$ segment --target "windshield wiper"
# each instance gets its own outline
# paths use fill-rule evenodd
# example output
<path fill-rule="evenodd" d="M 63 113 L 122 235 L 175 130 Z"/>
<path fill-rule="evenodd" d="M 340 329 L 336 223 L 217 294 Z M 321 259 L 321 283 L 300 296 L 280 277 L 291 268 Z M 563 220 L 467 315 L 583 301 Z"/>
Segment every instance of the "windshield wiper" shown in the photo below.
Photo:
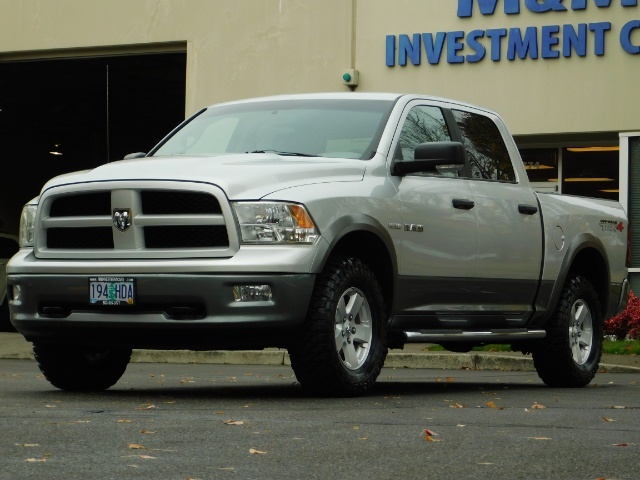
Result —
<path fill-rule="evenodd" d="M 311 157 L 317 157 L 318 155 L 303 153 L 299 152 L 295 152 L 279 151 L 271 149 L 264 149 L 262 150 L 257 150 L 245 152 L 246 153 L 273 153 L 284 156 L 290 156 Z"/>

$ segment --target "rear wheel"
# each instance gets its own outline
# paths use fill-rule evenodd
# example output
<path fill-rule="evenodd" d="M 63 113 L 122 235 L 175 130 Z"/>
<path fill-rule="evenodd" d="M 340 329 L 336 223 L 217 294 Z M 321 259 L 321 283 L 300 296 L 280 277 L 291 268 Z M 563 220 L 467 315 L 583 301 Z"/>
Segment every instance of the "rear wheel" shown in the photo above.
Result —
<path fill-rule="evenodd" d="M 301 386 L 311 394 L 319 396 L 350 396 L 361 395 L 373 386 L 381 370 L 387 354 L 386 319 L 383 298 L 378 281 L 369 267 L 357 258 L 339 257 L 330 261 L 324 271 L 317 280 L 306 321 L 294 344 L 289 350 L 292 367 Z"/>
<path fill-rule="evenodd" d="M 532 353 L 535 367 L 539 376 L 547 385 L 555 387 L 582 387 L 590 383 L 597 372 L 602 353 L 603 333 L 603 325 L 597 293 L 588 279 L 579 275 L 573 275 L 567 279 L 554 317 L 547 328 L 547 337 L 536 345 Z"/>
<path fill-rule="evenodd" d="M 114 385 L 124 373 L 131 357 L 132 350 L 127 348 L 90 348 L 34 344 L 33 350 L 35 358 L 41 371 L 49 382 L 54 386 L 63 390 L 78 391 L 98 391 L 105 390 Z"/>

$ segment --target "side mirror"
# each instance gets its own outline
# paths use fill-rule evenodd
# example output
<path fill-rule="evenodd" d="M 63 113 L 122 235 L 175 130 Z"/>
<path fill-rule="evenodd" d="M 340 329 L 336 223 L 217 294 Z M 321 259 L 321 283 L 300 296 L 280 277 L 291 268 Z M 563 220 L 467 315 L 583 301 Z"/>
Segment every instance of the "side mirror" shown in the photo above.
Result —
<path fill-rule="evenodd" d="M 137 153 L 133 153 L 125 155 L 124 157 L 125 161 L 127 159 L 133 159 L 145 157 L 147 154 L 143 152 L 135 152 Z"/>
<path fill-rule="evenodd" d="M 401 176 L 412 173 L 423 172 L 438 172 L 442 173 L 458 171 L 464 167 L 464 146 L 459 142 L 446 142 L 429 142 L 418 145 L 415 150 L 414 159 L 405 161 L 401 160 L 394 161 L 391 168 L 391 174 L 395 176 Z"/>

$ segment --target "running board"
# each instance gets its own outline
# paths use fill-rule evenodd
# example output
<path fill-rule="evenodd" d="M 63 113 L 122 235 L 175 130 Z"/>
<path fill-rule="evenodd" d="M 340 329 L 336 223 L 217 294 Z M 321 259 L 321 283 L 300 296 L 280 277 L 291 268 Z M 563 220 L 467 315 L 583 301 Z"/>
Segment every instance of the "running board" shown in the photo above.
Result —
<path fill-rule="evenodd" d="M 464 342 L 475 343 L 479 342 L 486 343 L 504 343 L 515 342 L 520 340 L 543 339 L 546 335 L 546 330 L 512 329 L 492 329 L 494 330 L 480 331 L 446 330 L 425 330 L 405 331 L 406 337 L 406 343 L 431 343 Z"/>

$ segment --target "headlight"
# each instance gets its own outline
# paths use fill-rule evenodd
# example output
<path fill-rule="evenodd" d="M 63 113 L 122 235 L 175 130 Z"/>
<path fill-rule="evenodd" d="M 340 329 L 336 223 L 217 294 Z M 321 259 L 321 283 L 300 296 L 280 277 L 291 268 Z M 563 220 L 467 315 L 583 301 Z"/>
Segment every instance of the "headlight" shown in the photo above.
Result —
<path fill-rule="evenodd" d="M 37 208 L 37 204 L 33 204 L 29 203 L 24 206 L 21 214 L 19 234 L 19 243 L 20 247 L 34 247 L 34 240 L 35 220 Z"/>
<path fill-rule="evenodd" d="M 290 203 L 270 202 L 236 202 L 233 206 L 240 225 L 241 235 L 243 243 L 261 244 L 265 243 L 278 244 L 313 244 L 320 235 L 304 206 Z"/>

